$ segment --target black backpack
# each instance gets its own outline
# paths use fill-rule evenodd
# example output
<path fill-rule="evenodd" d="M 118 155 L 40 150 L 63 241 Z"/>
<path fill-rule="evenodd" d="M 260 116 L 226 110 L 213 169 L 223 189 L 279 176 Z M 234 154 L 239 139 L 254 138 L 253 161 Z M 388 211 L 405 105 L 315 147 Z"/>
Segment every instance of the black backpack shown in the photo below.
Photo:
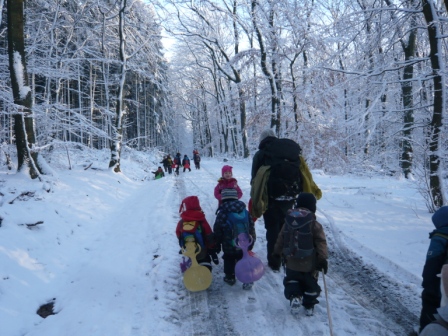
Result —
<path fill-rule="evenodd" d="M 299 258 L 297 259 L 313 258 L 314 254 L 314 243 L 311 228 L 315 220 L 314 214 L 308 210 L 303 208 L 297 208 L 288 210 L 285 220 L 283 231 L 283 239 L 284 243 L 283 248 L 283 255 L 286 257 Z"/>
<path fill-rule="evenodd" d="M 285 138 L 280 138 L 270 142 L 264 147 L 264 164 L 271 166 L 269 178 L 267 182 L 268 194 L 270 198 L 277 198 L 282 196 L 295 197 L 302 191 L 302 179 L 300 171 L 300 163 L 301 147 L 293 140 Z"/>

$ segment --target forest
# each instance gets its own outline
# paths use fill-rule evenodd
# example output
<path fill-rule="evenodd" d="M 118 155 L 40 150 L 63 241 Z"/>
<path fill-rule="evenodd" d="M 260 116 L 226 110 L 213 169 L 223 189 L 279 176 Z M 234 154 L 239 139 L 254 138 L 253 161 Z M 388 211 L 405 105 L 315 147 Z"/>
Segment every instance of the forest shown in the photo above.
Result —
<path fill-rule="evenodd" d="M 79 150 L 83 148 L 110 149 L 110 168 L 119 173 L 121 151 L 127 147 L 142 151 L 157 148 L 166 153 L 183 150 L 182 134 L 191 133 L 193 141 L 191 147 L 198 148 L 203 156 L 218 157 L 248 158 L 257 150 L 260 131 L 271 127 L 279 137 L 291 138 L 299 143 L 310 166 L 334 174 L 369 170 L 415 180 L 430 213 L 446 203 L 447 128 L 443 121 L 446 116 L 446 80 L 448 1 L 418 0 L 173 0 L 155 1 L 129 0 L 0 0 L 2 19 L 0 58 L 0 110 L 1 164 L 10 169 L 29 171 L 30 178 L 42 179 L 46 172 L 43 161 L 53 149 Z M 174 42 L 168 50 L 162 43 L 167 36 Z"/>

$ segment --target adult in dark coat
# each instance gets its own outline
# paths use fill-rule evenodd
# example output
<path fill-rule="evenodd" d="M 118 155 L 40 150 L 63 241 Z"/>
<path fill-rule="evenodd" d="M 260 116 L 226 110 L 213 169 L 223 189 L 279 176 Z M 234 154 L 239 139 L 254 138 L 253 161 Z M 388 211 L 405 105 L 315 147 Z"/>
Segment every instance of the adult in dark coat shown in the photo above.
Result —
<path fill-rule="evenodd" d="M 440 278 L 436 275 L 440 274 L 443 265 L 447 262 L 448 242 L 448 206 L 443 206 L 436 211 L 432 217 L 432 221 L 436 229 L 430 233 L 430 237 L 431 241 L 429 246 L 425 264 L 423 270 L 423 280 L 422 284 L 423 288 L 422 295 L 422 307 L 420 319 L 420 331 L 428 324 L 435 320 L 434 314 L 436 314 L 437 310 L 440 306 L 441 297 L 440 286 Z"/>
<path fill-rule="evenodd" d="M 275 271 L 279 271 L 279 266 L 272 259 L 272 255 L 278 235 L 283 225 L 286 214 L 289 209 L 293 208 L 296 197 L 281 197 L 276 199 L 269 197 L 267 209 L 263 215 L 266 230 L 267 250 L 267 258 L 269 267 Z M 267 145 L 273 143 L 278 139 L 272 129 L 265 129 L 260 135 L 259 149 L 253 157 L 251 175 L 251 183 L 258 171 L 265 163 L 265 149 Z M 304 159 L 300 157 L 301 162 L 300 167 L 302 179 L 302 192 L 312 192 L 318 200 L 322 195 L 321 191 L 314 182 Z"/>
<path fill-rule="evenodd" d="M 163 164 L 164 170 L 166 172 L 168 172 L 169 161 L 168 160 L 168 156 L 164 156 L 162 161 L 159 163 Z"/>
<path fill-rule="evenodd" d="M 166 161 L 167 160 L 168 173 L 171 174 L 172 174 L 173 162 L 173 161 L 170 156 L 171 155 L 167 155 Z"/>
<path fill-rule="evenodd" d="M 178 175 L 179 175 L 179 170 L 181 165 L 182 167 L 182 161 L 180 152 L 179 154 L 178 152 L 174 158 L 173 162 L 175 166 L 175 174 Z"/>
<path fill-rule="evenodd" d="M 201 160 L 199 152 L 196 150 L 194 150 L 193 153 L 193 158 L 195 166 L 196 169 L 200 169 L 200 162 Z"/>

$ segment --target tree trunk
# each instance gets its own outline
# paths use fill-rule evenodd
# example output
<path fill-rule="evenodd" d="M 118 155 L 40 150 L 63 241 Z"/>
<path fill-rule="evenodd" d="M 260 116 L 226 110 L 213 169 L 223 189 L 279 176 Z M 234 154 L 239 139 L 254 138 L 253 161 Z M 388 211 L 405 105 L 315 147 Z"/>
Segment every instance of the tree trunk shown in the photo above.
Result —
<path fill-rule="evenodd" d="M 111 159 L 109 164 L 109 168 L 113 168 L 114 172 L 121 172 L 120 161 L 123 132 L 123 127 L 124 105 L 123 101 L 124 95 L 124 87 L 126 76 L 126 66 L 125 43 L 125 38 L 124 25 L 126 4 L 127 0 L 122 0 L 121 2 L 119 14 L 119 30 L 120 52 L 120 71 L 121 75 L 117 97 L 115 123 L 113 131 L 113 136 L 111 146 Z"/>
<path fill-rule="evenodd" d="M 412 133 L 412 128 L 414 124 L 413 97 L 413 88 L 412 84 L 413 72 L 414 69 L 413 64 L 407 64 L 415 57 L 416 35 L 416 24 L 415 19 L 413 16 L 411 24 L 412 29 L 409 36 L 408 44 L 403 46 L 405 57 L 405 61 L 406 65 L 404 69 L 402 88 L 402 94 L 404 114 L 403 125 L 404 126 L 403 133 L 403 138 L 401 144 L 401 156 L 400 165 L 405 178 L 408 178 L 412 172 L 413 150 L 411 141 Z"/>
<path fill-rule="evenodd" d="M 430 133 L 428 141 L 429 145 L 429 162 L 430 178 L 429 176 L 430 195 L 432 199 L 432 204 L 434 208 L 429 210 L 434 210 L 440 207 L 445 203 L 440 178 L 440 158 L 438 153 L 439 149 L 439 144 L 440 132 L 442 124 L 442 116 L 444 105 L 444 97 L 443 80 L 441 72 L 441 59 L 443 56 L 443 48 L 439 40 L 443 34 L 439 31 L 438 20 L 434 15 L 436 15 L 436 10 L 435 5 L 432 0 L 422 0 L 423 11 L 427 25 L 428 35 L 430 46 L 430 57 L 432 68 L 434 90 L 433 103 L 433 112 L 430 127 Z"/>
<path fill-rule="evenodd" d="M 276 76 L 269 71 L 267 64 L 267 51 L 265 47 L 262 34 L 257 24 L 256 11 L 258 4 L 257 0 L 251 0 L 251 13 L 252 21 L 256 36 L 259 44 L 260 50 L 260 63 L 263 74 L 267 77 L 270 86 L 271 92 L 271 128 L 275 128 L 277 135 L 279 135 L 280 127 L 280 121 L 277 114 L 280 102 L 278 98 L 276 84 L 274 76 Z M 273 21 L 270 26 L 273 27 Z M 275 64 L 273 62 L 273 67 Z"/>
<path fill-rule="evenodd" d="M 9 64 L 12 89 L 14 101 L 18 108 L 17 112 L 14 116 L 15 123 L 14 127 L 18 161 L 18 170 L 20 171 L 26 167 L 32 179 L 38 177 L 40 172 L 37 165 L 38 153 L 34 151 L 35 140 L 34 123 L 32 113 L 32 106 L 31 91 L 29 86 L 26 68 L 24 36 L 24 19 L 23 0 L 7 0 L 7 6 L 8 46 Z"/>

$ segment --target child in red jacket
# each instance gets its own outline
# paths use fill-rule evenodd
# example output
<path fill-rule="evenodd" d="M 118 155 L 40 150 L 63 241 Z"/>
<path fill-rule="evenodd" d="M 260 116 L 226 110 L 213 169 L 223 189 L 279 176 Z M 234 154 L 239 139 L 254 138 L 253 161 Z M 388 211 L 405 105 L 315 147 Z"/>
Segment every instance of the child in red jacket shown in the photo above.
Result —
<path fill-rule="evenodd" d="M 181 218 L 176 227 L 176 235 L 179 241 L 180 248 L 185 248 L 185 243 L 187 239 L 193 239 L 197 245 L 200 245 L 201 251 L 196 257 L 198 264 L 208 267 L 211 271 L 211 258 L 216 265 L 219 261 L 215 247 L 214 236 L 211 228 L 205 217 L 205 215 L 202 210 L 197 196 L 188 196 L 182 202 L 179 211 Z"/>
<path fill-rule="evenodd" d="M 219 201 L 219 205 L 221 205 L 221 191 L 224 189 L 236 189 L 239 200 L 242 196 L 242 192 L 235 178 L 233 178 L 232 169 L 234 167 L 228 166 L 230 165 L 226 165 L 222 167 L 222 177 L 218 180 L 218 184 L 216 186 L 214 190 L 214 194 L 215 198 Z"/>

